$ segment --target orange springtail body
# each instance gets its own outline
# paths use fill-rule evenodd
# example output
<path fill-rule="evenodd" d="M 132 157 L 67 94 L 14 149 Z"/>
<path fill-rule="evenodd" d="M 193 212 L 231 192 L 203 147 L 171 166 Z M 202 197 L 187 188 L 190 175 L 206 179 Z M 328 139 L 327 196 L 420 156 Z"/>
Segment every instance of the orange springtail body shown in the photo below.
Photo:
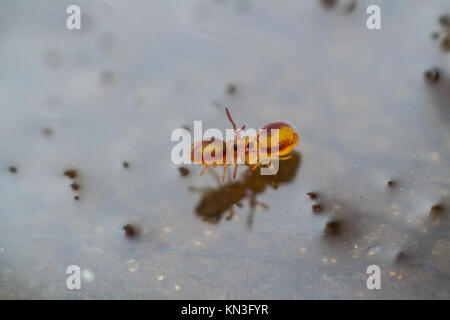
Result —
<path fill-rule="evenodd" d="M 250 172 L 254 170 L 261 165 L 269 163 L 272 160 L 282 160 L 289 159 L 292 151 L 299 141 L 299 136 L 296 130 L 290 125 L 284 122 L 279 121 L 266 124 L 257 131 L 256 135 L 248 136 L 241 136 L 246 124 L 238 129 L 230 114 L 228 108 L 225 108 L 227 116 L 233 127 L 235 139 L 227 142 L 219 139 L 205 139 L 195 142 L 191 148 L 191 161 L 193 163 L 206 166 L 199 175 L 203 175 L 210 166 L 214 168 L 218 166 L 224 166 L 222 181 L 225 181 L 227 171 L 229 166 L 235 164 L 233 178 L 236 178 L 238 166 L 238 145 L 244 145 L 244 150 L 245 157 L 241 163 L 250 167 Z M 227 159 L 227 154 L 231 154 L 231 163 Z M 262 148 L 267 152 L 261 153 Z M 275 139 L 275 144 L 271 141 Z"/>
<path fill-rule="evenodd" d="M 210 166 L 214 168 L 218 166 L 223 166 L 224 168 L 222 178 L 222 182 L 225 182 L 226 175 L 228 167 L 232 165 L 232 164 L 227 163 L 226 155 L 229 154 L 236 155 L 230 144 L 220 139 L 216 139 L 213 137 L 209 139 L 205 139 L 192 143 L 190 154 L 191 160 L 192 163 L 205 166 L 203 167 L 205 168 L 201 171 L 200 176 L 204 174 Z M 233 159 L 233 163 L 236 163 L 236 159 Z"/>

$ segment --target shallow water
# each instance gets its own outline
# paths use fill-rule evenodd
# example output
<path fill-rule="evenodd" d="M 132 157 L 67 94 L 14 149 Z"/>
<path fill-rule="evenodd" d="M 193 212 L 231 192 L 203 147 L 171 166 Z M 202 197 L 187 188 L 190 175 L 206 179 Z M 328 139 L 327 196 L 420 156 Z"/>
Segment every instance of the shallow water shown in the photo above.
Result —
<path fill-rule="evenodd" d="M 328 10 L 315 1 L 204 0 L 200 1 L 78 1 L 82 11 L 82 30 L 69 32 L 65 26 L 67 1 L 1 1 L 0 6 L 0 167 L 0 298 L 61 298 L 66 299 L 117 298 L 273 299 L 450 298 L 450 240 L 449 236 L 450 180 L 450 57 L 430 35 L 441 30 L 437 17 L 450 11 L 447 0 L 427 2 L 358 1 L 354 10 L 348 14 L 342 1 Z M 228 105 L 236 122 L 256 128 L 275 120 L 287 121 L 296 127 L 301 138 L 292 159 L 282 162 L 277 189 L 273 180 L 256 175 L 249 177 L 241 167 L 238 179 L 223 187 L 211 172 L 199 178 L 200 167 L 190 166 L 184 178 L 170 159 L 172 130 L 184 126 L 193 127 L 193 120 L 203 120 L 203 128 L 230 128 L 223 108 Z M 366 27 L 366 6 L 376 3 L 382 10 L 382 30 L 369 31 Z M 83 270 L 82 290 L 66 289 L 67 266 L 78 265 Z M 375 264 L 381 267 L 381 290 L 366 289 L 366 268 Z M 440 80 L 432 84 L 424 80 L 423 72 L 433 67 L 439 68 Z M 76 168 L 80 190 L 71 188 L 72 180 L 63 173 Z M 135 238 L 127 238 L 123 229 L 127 223 L 137 228 Z M 232 206 L 236 212 L 232 219 L 226 220 Z M 309 199 L 307 192 L 317 192 L 317 199 Z M 320 212 L 312 212 L 313 204 L 320 204 Z"/>

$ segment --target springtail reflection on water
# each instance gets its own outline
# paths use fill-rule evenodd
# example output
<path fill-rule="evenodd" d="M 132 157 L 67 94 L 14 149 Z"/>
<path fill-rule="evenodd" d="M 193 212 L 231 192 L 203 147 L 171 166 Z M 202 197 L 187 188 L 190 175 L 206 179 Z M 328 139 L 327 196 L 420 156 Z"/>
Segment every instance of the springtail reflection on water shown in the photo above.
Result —
<path fill-rule="evenodd" d="M 262 203 L 257 201 L 257 195 L 264 192 L 269 185 L 276 190 L 280 184 L 287 183 L 293 180 L 300 166 L 301 160 L 301 154 L 295 151 L 290 154 L 289 159 L 280 163 L 278 172 L 274 175 L 260 175 L 261 168 L 255 169 L 249 168 L 249 174 L 245 174 L 238 180 L 222 185 L 220 179 L 214 171 L 210 171 L 215 175 L 219 184 L 219 188 L 203 188 L 189 187 L 193 191 L 199 191 L 202 195 L 200 202 L 196 206 L 195 211 L 197 216 L 207 222 L 214 223 L 218 223 L 227 212 L 226 219 L 230 220 L 235 214 L 234 206 L 243 207 L 243 199 L 248 199 L 250 208 L 247 221 L 247 228 L 251 228 L 256 207 L 268 208 L 268 206 Z"/>

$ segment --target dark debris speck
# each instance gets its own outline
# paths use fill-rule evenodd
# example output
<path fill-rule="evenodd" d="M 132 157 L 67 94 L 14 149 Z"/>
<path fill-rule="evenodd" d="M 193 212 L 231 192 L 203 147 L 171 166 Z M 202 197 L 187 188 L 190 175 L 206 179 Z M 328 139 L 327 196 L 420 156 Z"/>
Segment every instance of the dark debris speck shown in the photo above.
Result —
<path fill-rule="evenodd" d="M 64 175 L 70 178 L 70 179 L 74 179 L 78 177 L 77 176 L 78 174 L 76 169 L 69 169 L 64 172 Z"/>
<path fill-rule="evenodd" d="M 115 75 L 113 71 L 109 70 L 103 70 L 100 74 L 100 80 L 103 85 L 107 86 L 112 85 L 115 79 Z"/>
<path fill-rule="evenodd" d="M 136 236 L 137 232 L 135 227 L 129 224 L 128 224 L 124 226 L 123 229 L 125 232 L 125 236 L 128 238 L 132 238 Z"/>
<path fill-rule="evenodd" d="M 450 27 L 450 15 L 443 15 L 439 17 L 439 23 L 442 25 L 440 26 L 446 27 Z"/>
<path fill-rule="evenodd" d="M 317 198 L 317 194 L 314 192 L 308 192 L 307 194 L 311 200 L 312 198 L 313 200 Z"/>
<path fill-rule="evenodd" d="M 424 76 L 427 82 L 434 83 L 438 81 L 440 77 L 439 72 L 440 71 L 436 68 L 432 68 L 424 72 Z"/>
<path fill-rule="evenodd" d="M 233 95 L 235 94 L 237 90 L 236 86 L 232 84 L 228 84 L 226 88 L 226 91 L 228 95 Z"/>
<path fill-rule="evenodd" d="M 10 166 L 8 169 L 10 172 L 14 174 L 17 173 L 18 170 L 16 166 Z"/>
<path fill-rule="evenodd" d="M 396 256 L 396 260 L 400 261 L 405 259 L 406 257 L 406 253 L 403 251 L 399 251 Z"/>
<path fill-rule="evenodd" d="M 71 186 L 73 190 L 78 191 L 80 189 L 80 185 L 76 182 L 75 182 L 71 184 Z"/>
<path fill-rule="evenodd" d="M 436 204 L 432 206 L 430 211 L 434 213 L 442 212 L 443 210 L 443 209 L 442 205 L 438 204 Z"/>
<path fill-rule="evenodd" d="M 178 169 L 180 173 L 180 175 L 183 177 L 187 177 L 185 176 L 189 175 L 189 169 L 188 169 L 184 167 L 179 167 Z"/>
<path fill-rule="evenodd" d="M 321 5 L 325 8 L 327 9 L 331 9 L 332 8 L 336 5 L 337 1 L 338 0 L 320 0 Z"/>
<path fill-rule="evenodd" d="M 442 50 L 446 51 L 450 51 L 450 35 L 448 35 L 442 39 L 441 46 Z"/>
<path fill-rule="evenodd" d="M 352 0 L 354 1 L 350 1 L 345 7 L 344 11 L 348 14 L 352 13 L 355 9 L 357 4 L 356 0 Z"/>
<path fill-rule="evenodd" d="M 321 205 L 319 204 L 316 204 L 312 205 L 312 211 L 315 213 L 320 213 L 323 209 Z"/>
<path fill-rule="evenodd" d="M 53 132 L 51 128 L 47 127 L 46 127 L 42 129 L 42 134 L 44 137 L 48 137 L 52 136 Z"/>
<path fill-rule="evenodd" d="M 338 234 L 341 228 L 341 223 L 338 221 L 330 221 L 326 223 L 325 228 L 324 230 L 326 234 L 333 235 Z"/>

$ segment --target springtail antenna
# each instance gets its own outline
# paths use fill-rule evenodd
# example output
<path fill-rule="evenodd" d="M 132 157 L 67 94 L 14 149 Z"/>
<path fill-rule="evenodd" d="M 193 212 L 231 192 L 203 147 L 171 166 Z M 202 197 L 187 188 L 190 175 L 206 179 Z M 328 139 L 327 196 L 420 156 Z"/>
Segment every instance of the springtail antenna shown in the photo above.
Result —
<path fill-rule="evenodd" d="M 241 129 L 237 129 L 237 127 L 231 116 L 231 115 L 227 107 L 225 108 L 227 116 L 233 127 L 235 133 L 235 137 L 239 138 L 240 136 L 240 131 L 244 130 L 246 128 L 246 124 L 243 125 Z"/>
<path fill-rule="evenodd" d="M 232 125 L 235 132 L 237 131 L 237 127 L 231 116 L 231 115 L 227 107 L 225 108 L 227 116 Z"/>

